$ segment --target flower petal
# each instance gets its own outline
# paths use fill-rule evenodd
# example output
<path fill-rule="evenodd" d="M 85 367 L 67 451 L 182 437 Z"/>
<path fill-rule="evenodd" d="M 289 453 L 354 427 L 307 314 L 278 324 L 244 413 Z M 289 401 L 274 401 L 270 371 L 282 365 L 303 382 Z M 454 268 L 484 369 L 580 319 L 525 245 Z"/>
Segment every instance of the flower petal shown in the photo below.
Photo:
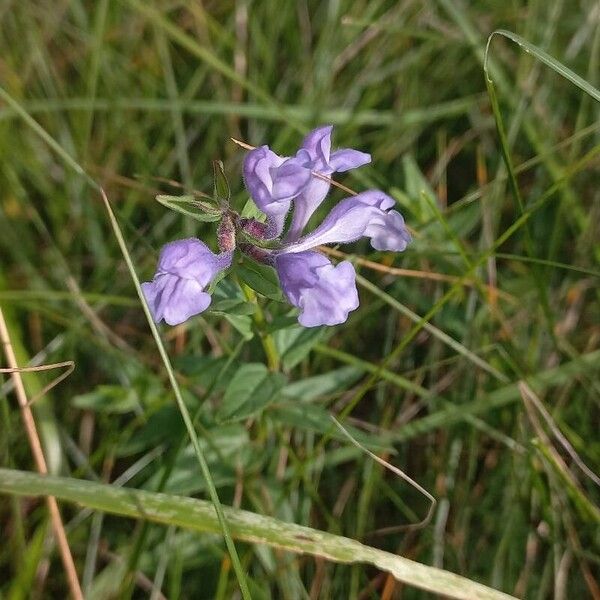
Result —
<path fill-rule="evenodd" d="M 412 240 L 411 236 L 406 227 L 404 219 L 398 211 L 394 210 L 390 210 L 374 217 L 370 222 L 364 234 L 367 237 L 371 238 L 371 246 L 375 249 L 381 251 L 403 251 Z"/>
<path fill-rule="evenodd" d="M 326 197 L 331 185 L 328 181 L 313 176 L 310 182 L 299 196 L 294 201 L 294 208 L 292 216 L 292 220 L 287 234 L 285 238 L 286 242 L 294 242 L 301 236 L 303 230 L 310 218 Z"/>
<path fill-rule="evenodd" d="M 261 146 L 248 153 L 245 158 L 243 168 L 243 174 L 246 187 L 256 205 L 268 218 L 270 224 L 269 233 L 270 238 L 279 236 L 283 229 L 286 215 L 291 205 L 291 199 L 300 193 L 302 189 L 310 180 L 310 167 L 305 166 L 306 162 L 310 160 L 307 153 L 290 159 L 282 158 L 270 150 L 268 146 Z"/>
<path fill-rule="evenodd" d="M 346 171 L 363 165 L 370 162 L 371 158 L 369 154 L 351 149 L 342 149 L 331 153 L 331 137 L 333 126 L 329 125 L 317 128 L 307 135 L 302 144 L 302 149 L 298 152 L 306 151 L 313 162 L 312 171 L 328 177 L 339 171 Z M 290 227 L 285 242 L 294 242 L 299 239 L 310 218 L 325 198 L 330 188 L 330 182 L 313 175 L 310 182 L 294 200 L 294 210 Z"/>
<path fill-rule="evenodd" d="M 400 251 L 405 249 L 411 238 L 400 214 L 395 211 L 388 212 L 391 207 L 395 205 L 394 200 L 379 190 L 371 190 L 343 200 L 332 209 L 320 226 L 315 229 L 312 233 L 286 246 L 282 252 L 287 253 L 304 252 L 322 244 L 343 243 L 353 242 L 364 236 L 372 238 L 372 244 L 375 249 Z"/>
<path fill-rule="evenodd" d="M 160 291 L 156 283 L 154 281 L 150 282 L 145 282 L 140 284 L 146 301 L 154 321 L 157 323 L 162 319 L 162 313 L 159 312 L 159 305 L 158 300 L 160 295 L 159 292 Z"/>
<path fill-rule="evenodd" d="M 183 278 L 196 280 L 200 285 L 205 286 L 221 271 L 230 266 L 232 258 L 232 251 L 219 254 L 214 254 L 205 243 L 196 238 L 189 238 L 168 243 L 161 250 L 157 269 L 157 273 L 169 273 Z"/>
<path fill-rule="evenodd" d="M 271 169 L 277 167 L 283 163 L 283 159 L 270 150 L 268 146 L 264 145 L 249 152 L 244 159 L 243 168 L 243 175 L 246 187 L 254 200 L 260 208 L 260 204 L 271 201 L 272 186 Z"/>
<path fill-rule="evenodd" d="M 311 159 L 318 162 L 315 166 L 317 170 L 326 168 L 329 163 L 331 147 L 331 135 L 333 128 L 332 124 L 314 129 L 304 139 L 301 148 L 305 150 L 309 153 Z"/>
<path fill-rule="evenodd" d="M 367 153 L 362 152 L 352 149 L 340 149 L 331 154 L 329 162 L 329 165 L 333 172 L 344 172 L 362 166 L 371 162 L 371 155 Z"/>
<path fill-rule="evenodd" d="M 196 281 L 191 279 L 182 279 L 170 274 L 163 274 L 158 276 L 150 283 L 143 283 L 142 288 L 152 314 L 153 318 L 157 323 L 164 319 L 166 323 L 173 326 L 182 323 L 191 317 L 204 311 L 211 304 L 211 296 L 203 291 L 203 287 Z"/>
<path fill-rule="evenodd" d="M 307 328 L 322 325 L 336 325 L 346 321 L 349 312 L 356 309 L 359 303 L 355 280 L 355 272 L 351 263 L 345 260 L 334 267 L 325 256 L 317 252 L 303 252 L 292 254 L 281 254 L 275 257 L 275 264 L 283 291 L 290 303 L 300 309 L 299 323 Z"/>
<path fill-rule="evenodd" d="M 161 251 L 157 271 L 152 282 L 142 282 L 142 289 L 154 321 L 158 323 L 164 319 L 170 325 L 176 325 L 205 310 L 210 305 L 211 296 L 203 290 L 215 277 L 219 272 L 231 265 L 233 252 L 224 252 L 216 255 L 202 242 L 194 237 L 169 243 Z"/>
<path fill-rule="evenodd" d="M 285 160 L 279 167 L 271 169 L 273 180 L 273 184 L 272 195 L 275 200 L 282 201 L 290 200 L 297 196 L 309 182 L 311 178 L 311 169 L 313 165 L 306 152 L 299 151 L 296 157 Z"/>

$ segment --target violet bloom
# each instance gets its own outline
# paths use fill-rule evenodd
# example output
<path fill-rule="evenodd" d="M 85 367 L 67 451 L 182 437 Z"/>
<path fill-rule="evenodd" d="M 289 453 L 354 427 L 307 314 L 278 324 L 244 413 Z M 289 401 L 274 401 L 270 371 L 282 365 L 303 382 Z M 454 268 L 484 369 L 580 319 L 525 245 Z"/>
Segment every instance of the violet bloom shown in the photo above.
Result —
<path fill-rule="evenodd" d="M 403 251 L 411 240 L 411 236 L 406 228 L 402 215 L 397 211 L 392 209 L 396 202 L 389 196 L 378 190 L 369 190 L 340 201 L 330 212 L 319 226 L 311 233 L 290 244 L 286 244 L 283 251 L 287 253 L 296 252 L 302 252 L 323 244 L 334 244 L 355 242 L 363 236 L 370 238 L 372 247 L 377 250 L 384 251 Z"/>
<path fill-rule="evenodd" d="M 343 261 L 334 266 L 326 256 L 315 250 L 320 245 L 350 243 L 366 236 L 377 251 L 403 251 L 411 239 L 401 214 L 394 209 L 395 201 L 381 191 L 371 190 L 339 201 L 313 232 L 303 235 L 304 228 L 329 191 L 331 174 L 355 168 L 370 162 L 370 155 L 351 149 L 331 150 L 331 125 L 315 129 L 304 140 L 302 146 L 293 157 L 280 157 L 265 146 L 254 149 L 246 157 L 243 168 L 246 187 L 257 206 L 267 216 L 266 223 L 240 217 L 224 204 L 217 237 L 222 254 L 215 254 L 200 240 L 192 238 L 167 244 L 161 251 L 157 271 L 152 282 L 142 284 L 143 291 L 155 321 L 176 325 L 205 310 L 211 303 L 210 295 L 204 290 L 217 275 L 231 265 L 237 230 L 242 231 L 251 242 L 239 245 L 243 251 L 256 260 L 275 266 L 283 292 L 290 303 L 301 311 L 297 320 L 304 326 L 335 325 L 346 321 L 349 313 L 359 306 L 354 267 L 349 261 Z M 286 216 L 293 205 L 293 213 L 287 233 L 283 236 Z M 260 244 L 260 240 L 276 240 L 268 244 Z"/>
<path fill-rule="evenodd" d="M 244 177 L 247 189 L 260 210 L 267 214 L 267 225 L 256 222 L 245 223 L 244 228 L 252 235 L 266 239 L 278 237 L 282 234 L 286 215 L 293 204 L 293 214 L 289 228 L 279 249 L 272 251 L 250 247 L 248 253 L 257 259 L 269 262 L 276 268 L 284 294 L 290 303 L 300 309 L 299 322 L 305 326 L 333 325 L 345 322 L 350 311 L 355 310 L 359 305 L 354 268 L 350 262 L 344 261 L 335 266 L 322 254 L 314 250 L 318 245 L 354 242 L 364 236 L 369 238 L 374 249 L 388 251 L 403 251 L 411 239 L 401 214 L 393 209 L 396 201 L 376 189 L 340 201 L 313 232 L 303 236 L 303 231 L 310 218 L 326 197 L 331 183 L 317 175 L 328 177 L 334 173 L 350 170 L 370 162 L 370 155 L 353 149 L 331 150 L 332 126 L 323 126 L 314 130 L 306 136 L 301 147 L 293 158 L 281 158 L 265 146 L 250 151 L 244 163 Z"/>
<path fill-rule="evenodd" d="M 267 239 L 277 238 L 283 230 L 286 215 L 290 208 L 291 200 L 297 196 L 310 180 L 312 164 L 308 153 L 299 151 L 295 158 L 283 158 L 278 156 L 265 145 L 250 152 L 244 161 L 243 170 L 245 184 L 258 208 L 267 216 L 268 227 L 266 233 Z"/>
<path fill-rule="evenodd" d="M 282 233 L 286 216 L 293 201 L 294 212 L 289 230 L 285 240 L 291 242 L 299 238 L 307 222 L 326 196 L 330 187 L 329 181 L 319 178 L 315 173 L 328 177 L 335 172 L 343 172 L 367 164 L 371 159 L 370 155 L 353 149 L 341 149 L 331 153 L 331 138 L 332 126 L 324 126 L 314 130 L 306 136 L 301 147 L 293 158 L 280 157 L 266 146 L 262 146 L 251 151 L 246 157 L 243 168 L 245 184 L 251 196 L 260 210 L 266 214 L 269 225 L 268 235 L 269 239 L 277 237 Z"/>
<path fill-rule="evenodd" d="M 312 163 L 312 171 L 328 177 L 337 172 L 344 172 L 367 164 L 372 160 L 369 154 L 352 149 L 341 149 L 331 152 L 331 135 L 333 126 L 321 126 L 314 130 L 305 137 L 300 152 L 306 152 Z M 299 238 L 310 218 L 326 197 L 331 185 L 329 181 L 313 175 L 308 184 L 294 200 L 294 211 L 290 227 L 286 236 L 286 241 L 293 242 Z"/>
<path fill-rule="evenodd" d="M 351 263 L 345 260 L 334 267 L 323 253 L 312 251 L 306 251 L 295 253 L 278 253 L 274 258 L 274 265 L 277 270 L 283 292 L 290 303 L 300 309 L 298 320 L 301 325 L 308 327 L 323 325 L 336 325 L 346 321 L 349 312 L 359 307 L 359 301 L 355 281 L 355 272 Z"/>
<path fill-rule="evenodd" d="M 168 325 L 177 325 L 207 309 L 211 302 L 211 296 L 204 291 L 217 274 L 231 265 L 232 252 L 226 252 L 216 255 L 201 241 L 195 238 L 189 238 L 168 243 L 162 248 L 155 276 L 151 282 L 142 283 L 142 289 L 154 320 L 158 324 L 163 318 Z"/>
<path fill-rule="evenodd" d="M 370 238 L 372 247 L 378 250 L 403 251 L 412 239 L 399 212 L 391 209 L 395 204 L 394 200 L 382 192 L 371 190 L 343 200 L 335 206 L 322 223 L 312 233 L 284 246 L 273 254 L 272 261 L 277 271 L 284 294 L 290 303 L 300 309 L 299 323 L 307 327 L 339 324 L 346 321 L 349 312 L 356 309 L 359 305 L 353 265 L 346 260 L 334 267 L 326 256 L 312 249 L 323 244 L 346 243 L 355 241 L 362 237 Z"/>

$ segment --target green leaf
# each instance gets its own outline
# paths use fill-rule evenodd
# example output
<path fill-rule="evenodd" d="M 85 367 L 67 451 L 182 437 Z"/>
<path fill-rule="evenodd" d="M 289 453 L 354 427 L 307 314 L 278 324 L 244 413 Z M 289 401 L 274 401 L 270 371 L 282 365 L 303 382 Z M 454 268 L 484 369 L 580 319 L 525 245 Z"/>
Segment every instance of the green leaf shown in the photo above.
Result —
<path fill-rule="evenodd" d="M 191 195 L 179 196 L 157 195 L 156 200 L 165 207 L 185 215 L 201 222 L 211 222 L 218 221 L 221 217 L 220 211 L 204 202 L 200 202 Z"/>
<path fill-rule="evenodd" d="M 218 160 L 213 160 L 214 193 L 215 199 L 219 201 L 224 201 L 229 202 L 231 196 L 230 187 L 224 171 L 224 167 L 222 161 Z"/>
<path fill-rule="evenodd" d="M 270 373 L 263 363 L 249 363 L 244 365 L 237 371 L 226 390 L 221 407 L 216 417 L 222 421 L 242 420 L 259 413 L 275 399 L 276 395 L 285 383 L 285 377 L 279 373 Z"/>
<path fill-rule="evenodd" d="M 297 314 L 287 314 L 285 315 L 278 315 L 274 316 L 273 320 L 266 324 L 265 328 L 265 332 L 272 334 L 282 329 L 289 328 L 298 324 L 298 319 Z"/>
<path fill-rule="evenodd" d="M 211 305 L 211 312 L 221 315 L 226 318 L 243 337 L 244 339 L 249 340 L 254 337 L 253 325 L 252 320 L 248 315 L 254 313 L 256 309 L 254 303 L 248 302 L 237 284 L 231 281 L 231 277 L 220 281 L 214 289 L 213 298 L 213 302 Z M 238 307 L 239 309 L 231 307 Z"/>
<path fill-rule="evenodd" d="M 170 404 L 161 408 L 152 414 L 150 416 L 140 429 L 136 430 L 135 434 L 118 445 L 115 453 L 117 457 L 125 457 L 144 452 L 149 450 L 161 444 L 175 444 L 185 433 L 184 425 L 179 414 L 176 407 Z"/>
<path fill-rule="evenodd" d="M 310 554 L 340 563 L 367 563 L 393 575 L 399 581 L 450 598 L 469 600 L 475 598 L 479 600 L 515 600 L 510 596 L 450 572 L 422 564 L 403 557 L 368 546 L 351 539 L 235 508 L 222 507 L 233 538 L 257 544 L 264 544 L 293 552 Z M 94 509 L 114 514 L 147 520 L 201 532 L 217 533 L 221 532 L 213 504 L 206 501 L 133 489 L 116 488 L 110 485 L 68 478 L 47 476 L 7 469 L 0 469 L 0 492 L 37 497 L 48 495 Z"/>
<path fill-rule="evenodd" d="M 224 390 L 227 382 L 230 381 L 238 367 L 236 362 L 232 361 L 222 374 L 220 380 L 216 381 L 222 370 L 229 361 L 229 357 L 220 357 L 187 355 L 178 358 L 173 362 L 179 371 L 184 375 L 189 378 L 192 384 L 205 388 L 214 387 L 215 390 Z"/>
<path fill-rule="evenodd" d="M 208 312 L 221 314 L 223 313 L 241 315 L 252 315 L 256 310 L 256 306 L 253 302 L 249 302 L 242 293 L 239 286 L 228 278 L 222 280 L 215 286 L 213 294 L 213 299 Z"/>
<path fill-rule="evenodd" d="M 244 256 L 241 262 L 235 266 L 235 272 L 241 281 L 257 293 L 273 300 L 282 301 L 282 295 L 276 271 L 270 266 L 260 264 Z"/>
<path fill-rule="evenodd" d="M 422 201 L 421 196 L 424 191 L 430 198 L 436 198 L 435 192 L 422 172 L 414 157 L 409 154 L 405 154 L 402 158 L 402 165 L 404 173 L 405 183 L 407 198 L 405 201 L 406 206 L 417 219 L 422 223 L 429 221 L 435 216 L 430 207 Z"/>
<path fill-rule="evenodd" d="M 248 199 L 245 203 L 239 215 L 244 218 L 253 218 L 259 220 L 264 220 L 264 215 L 258 208 L 252 199 Z"/>
<path fill-rule="evenodd" d="M 254 337 L 253 324 L 251 317 L 244 315 L 239 315 L 226 313 L 222 313 L 224 318 L 231 323 L 231 324 L 242 336 L 245 340 L 249 340 Z"/>
<path fill-rule="evenodd" d="M 209 312 L 215 314 L 223 313 L 239 315 L 252 315 L 256 310 L 256 305 L 252 303 L 231 298 L 232 299 L 225 299 L 212 303 Z"/>
<path fill-rule="evenodd" d="M 316 344 L 323 340 L 326 335 L 326 328 L 307 328 L 297 325 L 286 328 L 274 332 L 274 337 L 284 368 L 288 370 L 293 368 L 305 358 Z"/>
<path fill-rule="evenodd" d="M 320 397 L 344 391 L 350 388 L 364 373 L 364 369 L 353 366 L 347 366 L 336 369 L 324 374 L 305 378 L 287 385 L 282 389 L 282 395 L 286 398 L 293 398 L 305 402 L 310 402 Z"/>
<path fill-rule="evenodd" d="M 115 385 L 100 385 L 91 392 L 75 396 L 72 400 L 72 404 L 77 408 L 86 409 L 109 414 L 123 414 L 131 412 L 135 410 L 141 406 L 139 397 L 135 389 L 130 387 L 126 388 Z"/>

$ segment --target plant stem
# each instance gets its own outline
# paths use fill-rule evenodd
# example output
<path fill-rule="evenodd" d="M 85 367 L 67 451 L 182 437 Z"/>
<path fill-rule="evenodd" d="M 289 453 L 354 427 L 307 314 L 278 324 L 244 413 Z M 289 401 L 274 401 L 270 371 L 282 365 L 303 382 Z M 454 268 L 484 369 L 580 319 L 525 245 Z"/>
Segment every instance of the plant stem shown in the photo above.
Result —
<path fill-rule="evenodd" d="M 1 307 L 0 309 L 0 338 L 9 368 L 0 370 L 10 372 L 14 385 L 15 392 L 20 408 L 26 432 L 38 472 L 44 476 L 49 472 L 33 415 L 13 349 L 7 325 Z M 46 499 L 54 532 L 66 575 L 69 588 L 72 598 L 83 600 L 83 595 L 63 524 L 57 502 L 54 496 L 49 495 Z"/>
<path fill-rule="evenodd" d="M 274 339 L 270 333 L 266 332 L 265 328 L 266 324 L 266 320 L 263 312 L 260 306 L 255 292 L 247 285 L 240 283 L 243 292 L 247 300 L 255 304 L 256 308 L 253 317 L 262 345 L 266 355 L 268 367 L 270 371 L 275 372 L 279 371 L 280 367 L 280 359 Z"/>

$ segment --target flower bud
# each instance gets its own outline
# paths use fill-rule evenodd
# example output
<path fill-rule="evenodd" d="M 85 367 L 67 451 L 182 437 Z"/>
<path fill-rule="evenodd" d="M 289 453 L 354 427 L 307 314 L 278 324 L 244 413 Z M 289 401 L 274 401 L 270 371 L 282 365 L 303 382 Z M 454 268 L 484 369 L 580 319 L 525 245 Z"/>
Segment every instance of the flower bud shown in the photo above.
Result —
<path fill-rule="evenodd" d="M 224 214 L 219 225 L 217 234 L 219 249 L 223 252 L 230 252 L 234 250 L 236 246 L 236 242 L 235 229 L 232 218 L 229 214 Z"/>
<path fill-rule="evenodd" d="M 241 218 L 240 221 L 241 230 L 254 238 L 260 240 L 266 239 L 269 227 L 268 223 L 264 223 L 252 218 Z"/>

